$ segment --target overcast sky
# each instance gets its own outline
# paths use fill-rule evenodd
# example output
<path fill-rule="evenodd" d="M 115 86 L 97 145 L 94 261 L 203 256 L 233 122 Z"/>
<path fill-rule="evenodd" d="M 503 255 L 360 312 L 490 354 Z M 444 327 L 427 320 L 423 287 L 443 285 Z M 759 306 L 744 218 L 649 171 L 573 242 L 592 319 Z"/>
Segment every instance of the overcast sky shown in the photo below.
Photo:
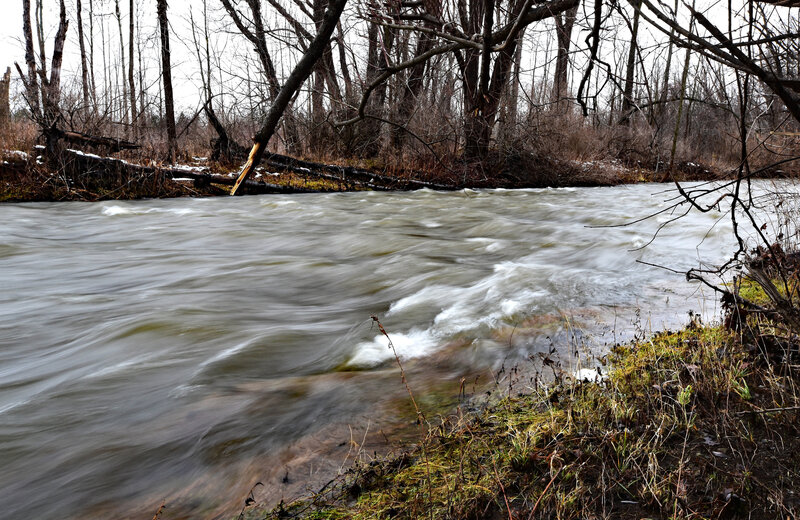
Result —
<path fill-rule="evenodd" d="M 189 13 L 192 8 L 196 21 L 201 17 L 202 3 L 196 0 L 170 0 L 169 5 L 172 30 L 173 78 L 178 109 L 193 113 L 201 98 L 199 77 L 189 21 Z M 209 0 L 210 18 L 212 25 L 212 55 L 221 56 L 220 61 L 212 65 L 218 70 L 227 92 L 240 85 L 243 59 L 253 59 L 252 48 L 241 39 L 227 34 L 215 20 L 226 19 L 219 10 L 219 0 Z M 0 0 L 2 8 L 0 19 L 0 73 L 11 67 L 16 82 L 14 86 L 18 92 L 19 86 L 13 66 L 15 60 L 24 66 L 24 47 L 22 43 L 22 0 Z M 154 0 L 136 0 L 137 9 L 142 8 L 139 18 L 142 24 L 140 37 L 144 42 L 144 69 L 148 75 L 145 84 L 156 90 L 158 63 L 158 43 Z M 76 0 L 65 0 L 70 23 L 62 76 L 65 87 L 74 86 L 80 77 L 78 34 L 75 20 Z M 277 18 L 269 8 L 265 12 L 270 28 L 275 29 L 273 55 L 279 76 L 286 76 L 296 59 L 296 55 L 281 37 L 289 33 L 287 41 L 292 42 L 292 30 L 280 31 L 285 21 Z M 531 35 L 526 42 L 523 68 L 537 62 L 536 52 L 548 48 L 553 50 L 551 21 L 537 23 L 526 35 Z M 118 30 L 113 16 L 114 0 L 94 0 L 96 11 L 94 41 L 99 42 L 102 36 L 99 27 L 104 13 L 107 25 L 106 38 L 114 55 L 119 55 Z M 53 37 L 57 28 L 58 0 L 44 0 L 48 61 L 52 52 Z M 579 71 L 585 64 L 585 35 L 579 28 L 573 36 L 574 63 Z M 711 9 L 712 21 L 727 25 L 724 0 L 707 0 L 701 9 Z M 664 36 L 645 23 L 640 34 L 640 42 L 644 53 L 649 53 L 648 44 L 658 40 L 663 41 Z M 628 29 L 623 29 L 623 40 L 605 44 L 606 57 L 613 53 L 618 60 L 626 54 L 624 33 Z M 104 68 L 96 44 L 95 67 L 98 85 L 102 80 Z M 120 0 L 123 28 L 127 40 L 127 26 L 128 0 Z M 584 2 L 579 15 L 579 25 L 588 21 L 582 17 L 591 13 L 591 2 Z M 359 46 L 365 43 L 358 28 L 350 36 Z M 88 33 L 88 0 L 83 0 L 84 24 Z M 663 60 L 663 48 L 650 56 L 645 60 Z M 787 16 L 787 8 L 772 8 Z M 351 18 L 343 26 L 354 27 Z M 347 16 L 354 17 L 356 13 L 352 12 Z M 543 63 L 540 55 L 537 63 Z"/>
<path fill-rule="evenodd" d="M 2 10 L 0 20 L 0 73 L 4 72 L 7 67 L 11 67 L 15 82 L 18 76 L 14 68 L 14 62 L 18 62 L 24 69 L 24 44 L 22 40 L 22 0 L 0 0 Z M 199 99 L 198 92 L 199 85 L 195 81 L 194 56 L 189 52 L 184 44 L 174 39 L 172 43 L 173 62 L 173 72 L 176 94 L 176 101 L 180 109 L 191 110 Z M 67 15 L 70 22 L 67 41 L 65 45 L 62 80 L 64 84 L 80 77 L 80 69 L 78 35 L 76 20 L 76 0 L 66 0 Z M 53 42 L 58 23 L 58 0 L 44 0 L 44 23 L 47 37 L 46 42 L 48 64 L 52 56 Z M 187 31 L 189 8 L 193 5 L 196 10 L 198 2 L 187 0 L 169 0 L 171 26 L 177 31 Z M 142 12 L 142 31 L 150 35 L 155 35 L 156 19 L 154 12 Z M 104 12 L 109 15 L 113 13 L 114 0 L 95 0 L 96 24 L 99 25 L 100 14 Z M 120 0 L 123 29 L 127 38 L 128 24 L 127 17 L 128 0 Z M 84 31 L 88 33 L 88 0 L 83 0 L 83 13 Z M 152 1 L 136 0 L 137 10 L 141 4 L 147 10 L 154 8 Z M 100 30 L 96 25 L 94 35 L 95 43 L 100 39 Z M 117 38 L 116 20 L 113 20 L 112 38 Z M 102 65 L 98 62 L 95 67 L 96 74 L 102 74 Z M 156 59 L 158 53 L 148 53 L 151 59 Z M 99 59 L 99 49 L 96 49 L 96 59 Z M 208 4 L 215 4 L 214 0 L 210 0 Z M 15 87 L 19 89 L 18 81 Z M 115 50 L 118 55 L 118 46 Z"/>

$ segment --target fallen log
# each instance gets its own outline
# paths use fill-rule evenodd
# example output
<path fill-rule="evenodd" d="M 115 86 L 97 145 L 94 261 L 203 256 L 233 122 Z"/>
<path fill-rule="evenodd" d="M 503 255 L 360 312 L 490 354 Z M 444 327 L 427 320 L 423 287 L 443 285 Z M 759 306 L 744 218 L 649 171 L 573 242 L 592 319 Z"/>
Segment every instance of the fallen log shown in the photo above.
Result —
<path fill-rule="evenodd" d="M 53 131 L 55 136 L 69 143 L 87 146 L 97 147 L 106 149 L 110 152 L 118 152 L 124 150 L 131 150 L 140 149 L 141 145 L 121 139 L 108 137 L 96 136 L 73 131 L 67 131 L 54 128 Z"/>
<path fill-rule="evenodd" d="M 88 154 L 78 150 L 67 149 L 63 152 L 66 159 L 70 160 L 69 168 L 73 171 L 78 171 L 84 174 L 97 175 L 98 167 L 105 173 L 130 173 L 140 175 L 163 175 L 168 179 L 183 178 L 190 178 L 202 185 L 216 184 L 230 186 L 235 185 L 236 179 L 223 175 L 203 173 L 191 170 L 140 165 L 128 162 L 122 159 L 103 157 L 92 154 Z M 244 185 L 249 192 L 258 194 L 275 193 L 312 193 L 320 191 L 307 188 L 284 186 L 263 182 L 248 180 Z"/>
<path fill-rule="evenodd" d="M 461 189 L 457 186 L 441 184 L 413 179 L 407 179 L 388 176 L 357 167 L 325 164 L 298 159 L 289 156 L 273 153 L 264 153 L 264 162 L 271 167 L 283 169 L 302 175 L 311 175 L 333 180 L 338 180 L 345 183 L 364 185 L 372 189 L 395 190 L 401 190 L 428 189 L 440 191 L 451 191 Z"/>

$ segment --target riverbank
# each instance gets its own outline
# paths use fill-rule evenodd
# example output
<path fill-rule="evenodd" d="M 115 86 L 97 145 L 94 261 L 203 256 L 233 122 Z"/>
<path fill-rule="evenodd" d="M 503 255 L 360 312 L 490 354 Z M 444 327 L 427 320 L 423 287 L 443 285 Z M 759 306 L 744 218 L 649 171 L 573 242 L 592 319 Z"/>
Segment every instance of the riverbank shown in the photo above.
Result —
<path fill-rule="evenodd" d="M 280 161 L 257 168 L 255 178 L 243 192 L 255 193 L 328 192 L 370 190 L 416 189 L 430 185 L 434 189 L 490 188 L 591 187 L 653 182 L 682 181 L 705 181 L 729 178 L 725 173 L 697 163 L 687 162 L 677 164 L 671 176 L 664 171 L 665 165 L 659 163 L 655 169 L 637 164 L 628 166 L 617 160 L 584 161 L 574 160 L 556 160 L 530 155 L 512 155 L 494 158 L 486 168 L 460 164 L 447 166 L 442 165 L 425 172 L 388 170 L 372 163 L 328 164 L 299 161 L 293 165 Z M 0 150 L 0 202 L 129 200 L 147 198 L 227 196 L 238 173 L 237 166 L 210 162 L 206 157 L 192 157 L 180 164 L 169 165 L 122 160 L 72 152 L 69 168 L 59 172 L 48 168 L 36 153 Z M 761 177 L 792 177 L 792 173 L 777 169 L 760 172 Z M 106 161 L 97 165 L 76 163 L 82 161 Z M 353 170 L 357 172 L 358 180 L 344 173 Z"/>
<path fill-rule="evenodd" d="M 317 494 L 264 512 L 249 504 L 244 518 L 565 518 L 796 518 L 800 511 L 800 395 L 796 338 L 782 344 L 779 333 L 763 322 L 745 332 L 734 332 L 720 326 L 695 323 L 678 332 L 664 332 L 613 348 L 600 362 L 597 376 L 580 378 L 552 366 L 555 382 L 509 395 L 477 414 L 454 414 L 441 423 L 427 422 L 420 444 L 391 457 L 357 465 Z"/>

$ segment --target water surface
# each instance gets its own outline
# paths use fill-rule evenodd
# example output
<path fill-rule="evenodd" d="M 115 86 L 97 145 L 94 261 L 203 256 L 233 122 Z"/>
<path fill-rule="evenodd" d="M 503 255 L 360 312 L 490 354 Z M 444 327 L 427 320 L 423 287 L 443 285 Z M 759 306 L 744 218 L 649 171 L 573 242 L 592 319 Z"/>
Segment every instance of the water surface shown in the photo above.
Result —
<path fill-rule="evenodd" d="M 608 343 L 615 329 L 628 329 L 639 308 L 642 327 L 682 324 L 689 309 L 711 315 L 717 306 L 681 276 L 636 262 L 642 260 L 679 270 L 722 259 L 731 247 L 730 224 L 721 212 L 693 214 L 663 229 L 655 242 L 640 250 L 672 213 L 627 227 L 611 227 L 669 206 L 666 184 L 608 188 L 462 192 L 358 193 L 92 203 L 14 204 L 0 205 L 0 511 L 6 517 L 63 518 L 104 517 L 118 505 L 131 517 L 150 518 L 163 498 L 202 516 L 233 496 L 242 497 L 260 474 L 283 473 L 267 461 L 288 464 L 304 441 L 313 446 L 328 425 L 381 420 L 382 402 L 403 397 L 391 352 L 368 316 L 378 314 L 411 371 L 438 370 L 437 378 L 456 380 L 465 373 L 484 373 L 547 348 L 556 328 L 587 327 Z M 579 324 L 564 325 L 568 316 L 578 316 Z"/>

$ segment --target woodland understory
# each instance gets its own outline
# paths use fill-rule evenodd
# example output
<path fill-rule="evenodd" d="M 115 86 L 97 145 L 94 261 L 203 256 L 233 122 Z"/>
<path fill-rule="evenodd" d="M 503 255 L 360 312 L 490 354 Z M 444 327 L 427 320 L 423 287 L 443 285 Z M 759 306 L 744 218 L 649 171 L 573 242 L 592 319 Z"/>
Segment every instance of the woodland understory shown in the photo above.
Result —
<path fill-rule="evenodd" d="M 77 0 L 68 10 L 64 1 L 24 0 L 20 56 L 0 83 L 0 139 L 3 200 L 49 200 L 221 194 L 238 188 L 237 178 L 250 193 L 323 190 L 575 186 L 609 185 L 637 182 L 796 175 L 798 148 L 798 22 L 789 2 L 751 2 L 736 6 L 656 5 L 649 1 L 507 0 L 364 2 L 204 0 L 170 19 L 166 1 Z M 181 71 L 197 88 L 176 100 L 174 75 Z M 59 7 L 59 17 L 50 21 L 44 8 Z"/>

